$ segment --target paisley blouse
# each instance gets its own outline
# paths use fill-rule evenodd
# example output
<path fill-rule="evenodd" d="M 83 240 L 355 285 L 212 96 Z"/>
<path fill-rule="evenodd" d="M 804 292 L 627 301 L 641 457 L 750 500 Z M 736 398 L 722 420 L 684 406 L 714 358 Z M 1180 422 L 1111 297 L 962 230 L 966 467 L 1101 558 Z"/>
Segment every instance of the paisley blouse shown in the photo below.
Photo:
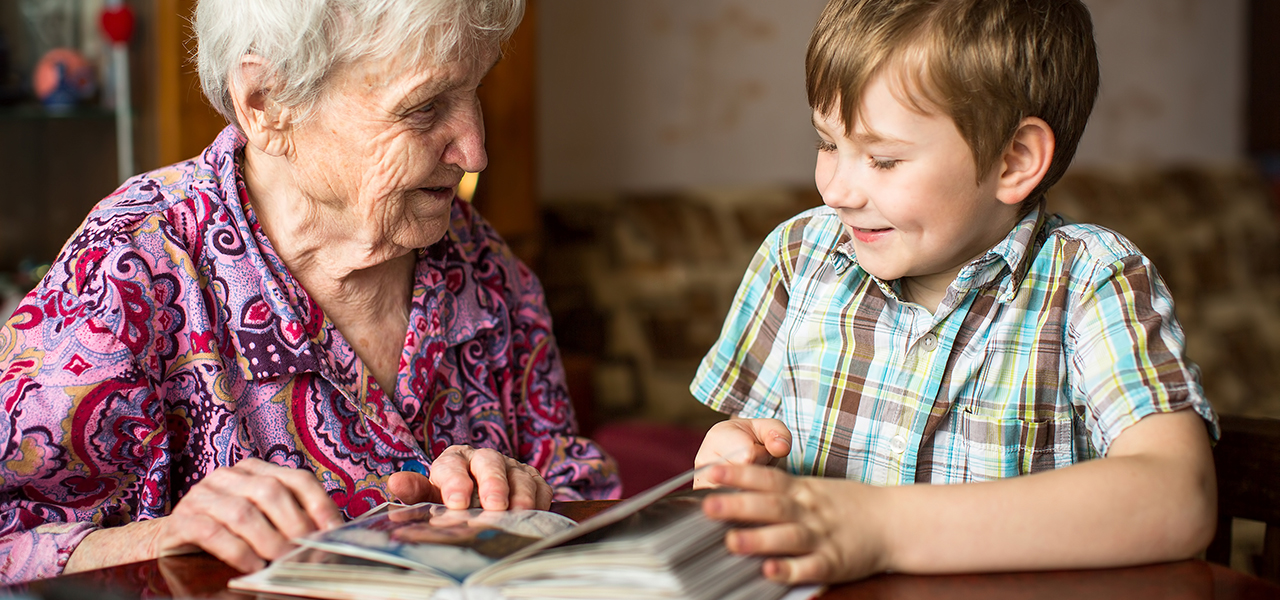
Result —
<path fill-rule="evenodd" d="M 313 473 L 348 518 L 387 500 L 386 479 L 412 461 L 429 469 L 432 458 L 454 443 L 495 449 L 539 469 L 558 500 L 614 498 L 621 492 L 614 462 L 596 445 L 578 435 L 540 283 L 469 204 L 455 201 L 446 237 L 418 253 L 410 315 L 393 396 L 384 392 L 336 328 L 284 266 L 254 218 L 238 165 L 245 138 L 229 126 L 200 157 L 133 178 L 98 205 L 68 242 L 43 280 L 0 331 L 0 581 L 12 582 L 57 575 L 78 543 L 93 530 L 166 515 L 192 486 L 212 470 L 252 457 Z"/>

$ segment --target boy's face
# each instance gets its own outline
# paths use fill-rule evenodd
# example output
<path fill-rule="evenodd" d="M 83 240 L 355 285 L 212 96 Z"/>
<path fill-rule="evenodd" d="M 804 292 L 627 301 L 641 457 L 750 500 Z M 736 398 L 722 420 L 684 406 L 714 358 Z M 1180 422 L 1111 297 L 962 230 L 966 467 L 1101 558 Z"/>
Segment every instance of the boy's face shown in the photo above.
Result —
<path fill-rule="evenodd" d="M 867 87 L 862 100 L 861 121 L 848 137 L 839 114 L 813 114 L 814 125 L 821 138 L 814 177 L 825 204 L 835 209 L 852 237 L 859 263 L 866 271 L 885 281 L 907 277 L 908 288 L 942 292 L 952 282 L 960 268 L 1002 239 L 1017 222 L 1017 209 L 996 199 L 996 186 L 1003 159 L 979 179 L 971 151 L 950 117 L 942 114 L 922 114 L 897 99 L 890 79 L 880 75 Z"/>

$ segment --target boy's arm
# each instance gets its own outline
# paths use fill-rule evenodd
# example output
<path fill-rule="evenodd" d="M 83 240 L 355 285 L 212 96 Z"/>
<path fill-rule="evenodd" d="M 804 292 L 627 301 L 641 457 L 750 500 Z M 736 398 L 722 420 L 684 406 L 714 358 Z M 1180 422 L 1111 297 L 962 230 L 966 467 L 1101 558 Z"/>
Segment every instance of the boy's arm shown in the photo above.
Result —
<path fill-rule="evenodd" d="M 776 469 L 725 465 L 710 469 L 706 477 L 711 484 L 739 487 L 756 493 L 711 496 L 704 506 L 711 517 L 769 524 L 758 528 L 733 531 L 726 541 L 732 551 L 749 554 L 783 556 L 766 561 L 765 574 L 779 581 L 846 581 L 882 571 L 929 573 L 1107 567 L 1184 559 L 1201 551 L 1213 536 L 1216 510 L 1216 484 L 1208 436 L 1201 417 L 1191 410 L 1147 416 L 1125 430 L 1110 446 L 1107 457 L 1054 471 L 993 482 L 950 485 L 920 485 L 878 488 L 843 480 L 792 477 Z"/>

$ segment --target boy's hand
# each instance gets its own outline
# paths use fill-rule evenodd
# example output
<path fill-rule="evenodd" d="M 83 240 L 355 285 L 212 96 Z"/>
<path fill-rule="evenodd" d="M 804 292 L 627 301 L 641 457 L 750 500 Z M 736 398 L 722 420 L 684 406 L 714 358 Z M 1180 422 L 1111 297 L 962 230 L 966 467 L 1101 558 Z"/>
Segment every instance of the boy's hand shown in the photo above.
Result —
<path fill-rule="evenodd" d="M 695 459 L 695 468 L 722 461 L 738 464 L 774 464 L 791 451 L 791 433 L 782 422 L 776 419 L 743 419 L 735 417 L 714 425 L 706 434 Z M 703 474 L 695 478 L 693 485 L 695 489 L 716 486 L 708 481 Z"/>
<path fill-rule="evenodd" d="M 863 578 L 887 569 L 888 563 L 885 540 L 877 527 L 880 522 L 874 503 L 883 490 L 847 480 L 792 476 L 783 470 L 758 466 L 724 464 L 708 468 L 705 476 L 709 485 L 739 488 L 740 492 L 709 495 L 703 502 L 703 510 L 709 517 L 720 520 L 759 524 L 759 527 L 735 529 L 726 534 L 725 544 L 734 554 L 766 556 L 762 571 L 768 579 L 788 584 L 840 582 Z"/>

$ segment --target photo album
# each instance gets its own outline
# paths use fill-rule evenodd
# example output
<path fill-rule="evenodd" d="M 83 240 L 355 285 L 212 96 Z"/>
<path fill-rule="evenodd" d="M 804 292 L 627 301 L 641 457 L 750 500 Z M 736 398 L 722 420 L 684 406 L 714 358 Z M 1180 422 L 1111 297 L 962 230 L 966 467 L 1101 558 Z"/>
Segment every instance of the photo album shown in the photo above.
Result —
<path fill-rule="evenodd" d="M 681 491 L 694 479 L 692 470 L 578 523 L 550 511 L 530 510 L 517 511 L 449 510 L 442 505 L 426 503 L 410 506 L 388 503 L 338 528 L 295 540 L 300 546 L 259 572 L 231 580 L 230 587 L 236 590 L 340 600 L 374 598 L 425 600 L 433 598 L 590 599 L 668 598 L 694 600 L 755 599 L 774 600 L 788 594 L 789 588 L 762 578 L 760 558 L 732 555 L 722 543 L 730 524 L 708 519 L 701 510 L 701 499 L 711 490 Z"/>

